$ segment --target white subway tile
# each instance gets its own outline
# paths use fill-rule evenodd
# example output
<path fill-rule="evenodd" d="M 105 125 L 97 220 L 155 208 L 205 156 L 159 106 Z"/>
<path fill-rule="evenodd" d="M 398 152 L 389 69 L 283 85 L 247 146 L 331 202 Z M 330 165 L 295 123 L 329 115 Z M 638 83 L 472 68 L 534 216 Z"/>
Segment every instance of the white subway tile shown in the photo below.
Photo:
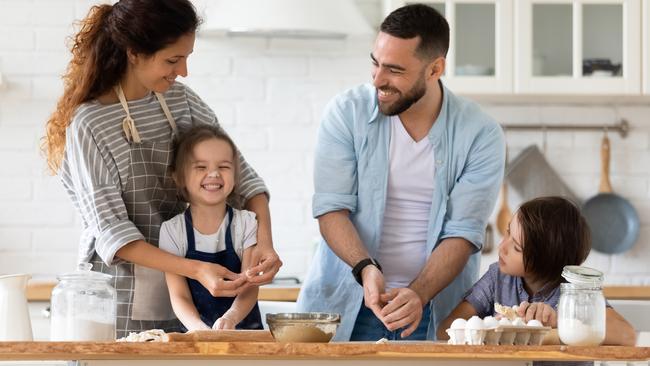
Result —
<path fill-rule="evenodd" d="M 313 255 L 309 250 L 282 250 L 278 253 L 283 263 L 283 265 L 276 276 L 281 277 L 294 276 L 303 279 L 311 263 Z"/>
<path fill-rule="evenodd" d="M 248 78 L 230 78 L 208 77 L 194 77 L 190 75 L 186 80 L 188 85 L 191 85 L 192 89 L 203 99 L 210 100 L 217 100 L 223 102 L 262 100 L 265 94 L 265 87 L 264 79 Z"/>
<path fill-rule="evenodd" d="M 0 88 L 0 94 L 3 98 L 0 98 L 0 109 L 5 108 L 10 103 L 26 101 L 31 99 L 32 91 L 32 82 L 31 77 L 25 76 L 3 75 L 3 84 Z"/>
<path fill-rule="evenodd" d="M 268 81 L 267 93 L 268 97 L 268 101 L 275 103 L 295 103 L 299 101 L 312 101 L 325 99 L 329 100 L 336 95 L 342 92 L 338 82 L 331 80 L 320 80 L 288 78 L 270 78 Z"/>
<path fill-rule="evenodd" d="M 31 200 L 32 196 L 32 185 L 31 180 L 23 178 L 14 178 L 8 179 L 3 176 L 3 178 L 0 178 L 0 201 L 26 201 Z M 0 154 L 4 154 L 4 152 L 0 152 Z"/>
<path fill-rule="evenodd" d="M 316 144 L 317 130 L 317 126 L 310 126 L 306 127 L 296 126 L 290 130 L 281 130 L 273 128 L 271 130 L 271 146 L 273 151 L 293 151 L 305 153 L 312 155 Z"/>
<path fill-rule="evenodd" d="M 32 18 L 33 24 L 40 26 L 55 26 L 59 25 L 66 26 L 72 24 L 75 19 L 74 0 L 59 0 L 55 1 L 49 0 L 45 1 L 37 1 L 33 9 L 33 13 Z"/>
<path fill-rule="evenodd" d="M 245 157 L 248 151 L 267 151 L 269 144 L 269 140 L 268 133 L 265 129 L 253 130 L 239 126 L 235 126 L 227 131 L 242 152 Z"/>
<path fill-rule="evenodd" d="M 306 39 L 273 38 L 272 38 L 269 44 L 269 52 L 272 54 L 310 55 L 333 55 L 341 54 L 345 48 L 346 42 L 343 40 Z M 369 48 L 367 52 L 371 52 Z"/>
<path fill-rule="evenodd" d="M 500 124 L 518 124 L 516 125 L 525 124 L 540 124 L 540 118 L 539 107 L 534 105 L 527 105 L 517 106 L 493 104 L 487 104 L 482 106 L 483 110 Z"/>
<path fill-rule="evenodd" d="M 58 176 L 52 176 L 43 174 L 45 175 L 33 180 L 34 190 L 34 199 L 39 202 L 42 202 L 49 205 L 54 205 L 58 202 L 65 202 L 67 207 L 70 199 L 66 192 L 60 179 Z"/>
<path fill-rule="evenodd" d="M 0 102 L 0 124 L 5 126 L 20 127 L 28 126 L 35 131 L 40 130 L 39 133 L 45 133 L 44 127 L 47 120 L 55 108 L 55 101 L 35 101 L 21 100 L 17 101 L 13 100 L 5 101 Z"/>
<path fill-rule="evenodd" d="M 274 223 L 280 226 L 297 226 L 305 224 L 304 209 L 304 202 L 300 200 L 290 200 L 286 199 L 281 201 L 275 201 L 271 202 L 270 207 Z"/>
<path fill-rule="evenodd" d="M 0 227 L 0 254 L 0 263 L 7 252 L 29 252 L 31 249 L 31 239 L 32 235 L 31 230 L 7 228 Z M 0 273 L 8 273 L 1 265 L 0 268 L 3 268 Z"/>
<path fill-rule="evenodd" d="M 188 59 L 188 73 L 194 76 L 229 76 L 232 72 L 231 60 L 228 56 L 215 51 L 206 50 L 201 52 L 200 50 L 194 52 Z"/>
<path fill-rule="evenodd" d="M 56 100 L 62 95 L 63 91 L 63 82 L 60 76 L 40 76 L 33 78 L 33 98 L 37 100 Z"/>
<path fill-rule="evenodd" d="M 70 59 L 70 53 L 63 51 L 40 51 L 33 54 L 35 59 L 33 63 L 34 67 L 33 75 L 50 75 L 55 76 L 58 80 L 63 75 Z M 61 85 L 61 90 L 55 93 L 54 97 L 58 96 L 57 94 L 62 92 L 62 82 Z"/>
<path fill-rule="evenodd" d="M 600 107 L 592 105 L 583 106 L 579 105 L 551 105 L 540 107 L 540 122 L 548 124 L 571 124 L 588 125 L 595 124 L 610 125 L 618 122 L 616 111 L 613 107 Z"/>
<path fill-rule="evenodd" d="M 70 252 L 66 253 L 21 253 L 17 254 L 11 253 L 4 253 L 0 258 L 0 267 L 3 273 L 28 273 L 34 275 L 43 275 L 50 276 L 54 274 L 59 274 L 73 271 L 76 267 L 77 259 L 76 252 Z"/>
<path fill-rule="evenodd" d="M 15 227 L 33 228 L 44 225 L 59 226 L 68 226 L 73 223 L 74 212 L 71 206 L 67 207 L 63 205 L 45 205 L 39 202 L 29 202 L 25 203 L 13 202 L 4 202 L 2 211 L 0 209 L 0 224 Z"/>
<path fill-rule="evenodd" d="M 246 37 L 229 37 L 209 36 L 202 34 L 200 28 L 195 43 L 195 53 L 199 53 L 209 51 L 214 52 L 220 55 L 227 55 L 231 56 L 244 55 L 258 55 L 266 50 L 268 46 L 268 39 L 264 38 Z"/>
<path fill-rule="evenodd" d="M 238 103 L 236 108 L 237 116 L 237 123 L 244 125 L 267 125 L 282 131 L 287 127 L 294 126 L 309 125 L 312 121 L 312 115 L 309 104 L 274 103 L 244 102 L 246 103 Z"/>
<path fill-rule="evenodd" d="M 372 65 L 370 57 L 367 54 L 360 57 L 351 57 L 347 56 L 343 57 L 313 57 L 309 59 L 309 75 L 313 77 L 322 78 L 322 77 L 339 78 L 351 75 L 368 77 Z"/>
<path fill-rule="evenodd" d="M 74 31 L 71 25 L 67 26 L 51 27 L 40 27 L 35 30 L 35 44 L 36 50 L 43 51 L 49 51 L 64 52 L 68 53 L 68 42 L 70 42 L 69 37 L 73 36 Z"/>
<path fill-rule="evenodd" d="M 43 131 L 37 131 L 32 128 L 26 127 L 16 127 L 18 126 L 5 127 L 0 125 L 0 152 L 4 152 L 6 150 L 24 150 L 31 151 L 38 145 L 42 132 Z"/>
<path fill-rule="evenodd" d="M 639 238 L 633 247 L 628 251 L 620 254 L 612 255 L 612 272 L 618 274 L 631 274 L 642 275 L 648 278 L 648 253 L 650 253 L 650 227 L 645 226 L 641 228 Z"/>
<path fill-rule="evenodd" d="M 285 76 L 297 77 L 307 74 L 307 58 L 303 57 L 236 57 L 233 59 L 234 73 L 235 77 L 262 77 Z"/>
<path fill-rule="evenodd" d="M 22 25 L 27 25 L 31 22 L 33 5 L 29 2 L 22 0 L 16 0 L 12 1 L 8 0 L 2 0 L 1 4 L 2 10 L 0 13 L 0 24 L 5 26 Z"/>
<path fill-rule="evenodd" d="M 0 155 L 0 166 L 2 166 L 3 174 L 7 174 L 7 176 L 18 178 L 24 178 L 40 176 L 45 170 L 45 160 L 35 151 L 28 152 L 18 151 L 3 151 Z"/>
<path fill-rule="evenodd" d="M 33 33 L 29 27 L 21 26 L 10 27 L 0 26 L 0 52 L 14 51 L 23 50 L 33 50 L 35 46 L 35 38 Z"/>
<path fill-rule="evenodd" d="M 32 241 L 34 250 L 39 253 L 58 253 L 63 252 L 76 253 L 79 246 L 79 241 L 82 229 L 74 227 L 75 228 L 36 228 L 33 232 L 33 237 Z"/>

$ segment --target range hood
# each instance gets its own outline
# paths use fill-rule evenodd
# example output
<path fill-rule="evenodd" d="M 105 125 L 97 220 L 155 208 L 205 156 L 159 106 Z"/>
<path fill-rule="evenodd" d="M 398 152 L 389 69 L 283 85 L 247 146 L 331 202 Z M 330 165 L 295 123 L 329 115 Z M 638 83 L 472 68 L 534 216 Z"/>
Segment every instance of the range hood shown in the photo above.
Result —
<path fill-rule="evenodd" d="M 374 31 L 362 14 L 353 0 L 214 0 L 206 2 L 205 15 L 205 21 L 200 30 L 201 35 L 255 36 L 270 37 L 305 38 L 328 38 L 339 39 L 351 36 L 373 35 Z"/>

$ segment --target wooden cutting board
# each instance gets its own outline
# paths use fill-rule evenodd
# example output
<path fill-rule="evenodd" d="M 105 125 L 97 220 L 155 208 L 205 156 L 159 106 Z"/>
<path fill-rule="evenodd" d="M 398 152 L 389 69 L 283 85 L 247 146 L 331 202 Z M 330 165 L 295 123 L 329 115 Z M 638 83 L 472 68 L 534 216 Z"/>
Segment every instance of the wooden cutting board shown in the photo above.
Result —
<path fill-rule="evenodd" d="M 163 337 L 163 341 L 168 342 L 275 342 L 275 341 L 269 330 L 198 330 L 185 333 L 168 333 Z"/>

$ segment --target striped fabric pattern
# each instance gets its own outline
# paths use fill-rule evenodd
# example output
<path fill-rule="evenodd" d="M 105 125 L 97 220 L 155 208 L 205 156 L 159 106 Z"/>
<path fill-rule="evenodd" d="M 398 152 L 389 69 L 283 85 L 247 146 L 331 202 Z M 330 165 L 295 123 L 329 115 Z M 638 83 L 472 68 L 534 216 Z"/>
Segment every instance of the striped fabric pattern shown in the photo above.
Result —
<path fill-rule="evenodd" d="M 130 173 L 130 162 L 129 145 L 125 139 L 121 123 L 126 114 L 120 104 L 102 105 L 95 100 L 79 107 L 67 131 L 66 150 L 59 174 L 65 188 L 82 218 L 83 228 L 78 254 L 80 261 L 89 261 L 95 250 L 107 264 L 113 263 L 115 252 L 124 245 L 135 240 L 141 239 L 157 244 L 158 238 L 146 237 L 128 218 L 127 210 L 121 197 Z M 164 95 L 181 134 L 195 124 L 218 124 L 215 114 L 191 89 L 177 81 Z M 129 108 L 143 141 L 159 141 L 169 139 L 171 128 L 155 96 L 151 94 L 143 98 L 128 102 Z M 242 156 L 239 187 L 242 198 L 246 200 L 260 193 L 268 191 L 263 181 Z M 161 221 L 171 219 L 167 217 Z"/>

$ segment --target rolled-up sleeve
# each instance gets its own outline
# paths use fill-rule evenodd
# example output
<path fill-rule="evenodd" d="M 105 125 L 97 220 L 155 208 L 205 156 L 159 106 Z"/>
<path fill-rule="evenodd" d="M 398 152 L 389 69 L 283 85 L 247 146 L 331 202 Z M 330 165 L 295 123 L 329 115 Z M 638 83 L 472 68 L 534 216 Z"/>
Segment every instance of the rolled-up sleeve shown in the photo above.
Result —
<path fill-rule="evenodd" d="M 68 130 L 66 138 L 66 150 L 61 171 L 61 177 L 66 188 L 81 216 L 84 223 L 84 237 L 94 237 L 94 249 L 105 263 L 112 264 L 116 261 L 115 254 L 121 247 L 133 241 L 146 239 L 129 218 L 122 196 L 119 180 L 112 176 L 112 172 L 117 169 L 109 169 L 107 161 L 112 161 L 96 142 L 90 131 L 81 124 L 72 124 Z"/>
<path fill-rule="evenodd" d="M 354 213 L 357 207 L 357 159 L 354 147 L 353 122 L 351 116 L 344 114 L 346 109 L 343 101 L 335 99 L 326 107 L 318 135 L 314 166 L 314 193 L 312 205 L 312 214 L 316 218 L 330 212 L 344 209 Z"/>
<path fill-rule="evenodd" d="M 495 205 L 503 175 L 505 160 L 505 149 L 503 133 L 498 124 L 492 122 L 484 127 L 472 142 L 465 164 L 460 175 L 456 180 L 449 195 L 447 210 L 447 215 L 444 222 L 440 238 L 458 237 L 466 239 L 475 246 L 475 252 L 482 248 L 487 221 Z"/>
<path fill-rule="evenodd" d="M 238 184 L 238 192 L 242 199 L 242 207 L 247 200 L 261 193 L 265 194 L 270 198 L 269 191 L 263 180 L 249 164 L 238 149 L 240 160 L 240 174 Z M 213 110 L 195 93 L 189 88 L 185 86 L 187 99 L 193 124 L 210 124 L 221 128 L 217 118 Z"/>

